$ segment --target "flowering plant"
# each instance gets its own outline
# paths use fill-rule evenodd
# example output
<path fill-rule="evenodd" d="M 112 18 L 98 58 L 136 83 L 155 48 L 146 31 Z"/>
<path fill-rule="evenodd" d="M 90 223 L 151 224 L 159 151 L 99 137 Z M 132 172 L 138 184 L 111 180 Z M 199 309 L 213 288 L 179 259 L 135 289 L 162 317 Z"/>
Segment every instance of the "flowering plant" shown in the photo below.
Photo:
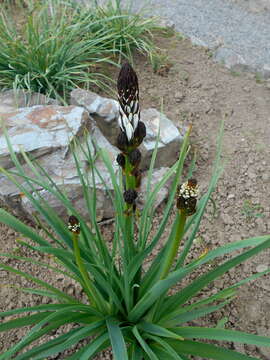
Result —
<path fill-rule="evenodd" d="M 33 241 L 34 245 L 22 241 L 24 246 L 40 253 L 53 255 L 62 268 L 54 267 L 30 258 L 9 254 L 0 255 L 44 266 L 77 282 L 85 295 L 84 301 L 74 297 L 38 278 L 3 263 L 0 267 L 30 280 L 38 286 L 34 289 L 21 289 L 48 297 L 50 303 L 9 310 L 0 313 L 1 318 L 10 318 L 0 324 L 0 331 L 7 331 L 18 327 L 34 325 L 19 342 L 0 355 L 0 360 L 16 358 L 16 360 L 44 359 L 63 352 L 86 339 L 81 348 L 65 358 L 75 360 L 85 360 L 93 358 L 97 353 L 111 346 L 114 360 L 163 360 L 187 360 L 194 356 L 219 360 L 242 360 L 255 358 L 201 340 L 216 340 L 242 342 L 259 346 L 270 346 L 269 338 L 227 329 L 189 326 L 189 322 L 221 309 L 233 299 L 239 286 L 268 273 L 270 270 L 258 273 L 218 292 L 201 298 L 195 297 L 209 284 L 226 272 L 270 246 L 270 236 L 260 236 L 228 244 L 204 253 L 197 258 L 187 261 L 187 256 L 194 240 L 207 204 L 222 171 L 219 159 L 221 150 L 219 145 L 213 173 L 207 193 L 200 197 L 197 181 L 191 177 L 181 181 L 183 165 L 188 152 L 190 128 L 187 132 L 181 148 L 179 158 L 174 165 L 152 189 L 150 185 L 157 151 L 157 145 L 153 154 L 148 174 L 148 183 L 144 208 L 140 212 L 136 207 L 136 200 L 140 187 L 141 173 L 139 167 L 141 156 L 139 146 L 146 134 L 146 127 L 140 119 L 139 90 L 137 75 L 129 64 L 124 64 L 119 74 L 118 89 L 120 109 L 119 118 L 120 132 L 116 143 L 120 151 L 117 161 L 122 170 L 122 176 L 119 180 L 114 172 L 109 156 L 104 149 L 99 149 L 99 155 L 103 160 L 110 174 L 114 190 L 113 196 L 109 193 L 115 208 L 114 233 L 112 247 L 106 242 L 96 216 L 96 192 L 95 181 L 91 192 L 75 152 L 74 156 L 89 212 L 89 218 L 85 220 L 49 176 L 44 180 L 45 171 L 29 160 L 26 154 L 21 154 L 36 176 L 31 178 L 26 175 L 7 137 L 7 141 L 17 172 L 0 169 L 28 198 L 47 224 L 44 237 L 37 229 L 28 226 L 4 210 L 0 208 L 0 220 Z M 164 208 L 163 218 L 156 229 L 152 229 L 153 207 L 158 192 L 171 177 L 172 182 L 168 200 Z M 70 214 L 68 222 L 62 221 L 36 189 L 36 185 L 42 186 L 64 204 Z M 195 278 L 187 285 L 181 285 L 181 281 L 208 262 L 240 249 L 244 251 Z M 76 324 L 72 329 L 33 347 L 32 343 L 53 330 L 70 323 Z M 102 177 L 96 168 L 91 152 L 81 147 L 94 176 Z M 175 217 L 168 237 L 162 246 L 161 238 L 171 216 Z M 159 250 L 156 256 L 151 258 L 150 267 L 145 266 L 146 261 L 158 244 Z M 26 181 L 22 186 L 17 180 L 18 175 Z M 28 313 L 15 319 L 11 317 Z"/>

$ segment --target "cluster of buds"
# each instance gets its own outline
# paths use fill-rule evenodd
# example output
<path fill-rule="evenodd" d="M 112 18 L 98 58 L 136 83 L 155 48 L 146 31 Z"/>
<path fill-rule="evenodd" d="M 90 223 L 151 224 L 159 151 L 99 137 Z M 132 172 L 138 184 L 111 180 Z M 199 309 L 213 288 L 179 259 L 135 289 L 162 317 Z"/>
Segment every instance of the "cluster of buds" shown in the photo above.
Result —
<path fill-rule="evenodd" d="M 116 160 L 123 170 L 126 175 L 135 177 L 135 188 L 140 186 L 141 173 L 139 169 L 139 165 L 141 160 L 141 153 L 138 148 L 146 135 L 146 128 L 144 124 L 140 119 L 139 92 L 139 88 L 137 75 L 129 63 L 125 63 L 122 67 L 119 74 L 117 85 L 118 90 L 119 112 L 119 116 L 118 121 L 120 129 L 120 132 L 117 138 L 117 146 L 122 152 L 118 155 Z M 134 204 L 137 196 L 135 189 L 132 189 L 132 195 L 130 190 L 125 191 L 124 198 L 127 204 Z"/>
<path fill-rule="evenodd" d="M 197 181 L 196 179 L 189 179 L 188 181 L 179 186 L 177 196 L 177 208 L 182 211 L 184 211 L 187 216 L 193 215 L 196 211 L 197 198 L 198 198 L 199 193 Z"/>
<path fill-rule="evenodd" d="M 81 234 L 80 233 L 80 224 L 78 218 L 73 215 L 72 214 L 69 218 L 68 223 L 68 228 L 70 231 L 71 232 L 77 235 Z"/>

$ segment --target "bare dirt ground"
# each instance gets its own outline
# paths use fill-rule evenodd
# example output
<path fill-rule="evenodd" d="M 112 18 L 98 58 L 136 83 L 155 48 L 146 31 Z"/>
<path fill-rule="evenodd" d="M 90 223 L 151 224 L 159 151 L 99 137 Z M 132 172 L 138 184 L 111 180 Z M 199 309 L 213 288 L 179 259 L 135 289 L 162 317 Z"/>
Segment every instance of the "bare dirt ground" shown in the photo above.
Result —
<path fill-rule="evenodd" d="M 142 108 L 163 106 L 163 110 L 179 127 L 193 123 L 192 142 L 198 152 L 198 159 L 195 175 L 199 182 L 202 193 L 206 190 L 216 152 L 216 140 L 221 120 L 226 113 L 223 156 L 225 163 L 225 169 L 214 196 L 218 211 L 214 217 L 210 208 L 206 214 L 192 252 L 199 253 L 207 247 L 212 248 L 230 242 L 258 235 L 270 234 L 270 204 L 269 200 L 270 170 L 270 152 L 269 148 L 270 132 L 270 85 L 250 75 L 234 73 L 213 62 L 209 51 L 192 45 L 188 40 L 183 40 L 178 36 L 159 40 L 159 46 L 165 49 L 171 66 L 162 67 L 159 72 L 154 74 L 146 60 L 138 56 L 135 62 L 135 68 L 139 76 Z M 215 326 L 222 317 L 227 316 L 226 327 L 270 336 L 270 277 L 266 276 L 255 282 L 242 287 L 232 304 L 203 321 L 210 326 Z M 264 270 L 270 266 L 270 251 L 268 250 L 216 281 L 208 291 L 212 292 L 258 271 Z M 22 293 L 14 288 L 1 287 L 0 310 L 4 310 L 48 301 L 38 296 Z M 31 265 L 26 264 L 19 268 L 36 274 L 71 293 L 75 293 L 80 297 L 80 290 L 63 278 L 56 278 L 49 272 Z M 19 235 L 1 224 L 0 231 L 0 246 L 2 252 L 13 251 L 18 247 L 16 239 Z M 230 348 L 255 356 L 263 360 L 270 360 L 270 351 L 252 346 L 225 344 Z M 10 332 L 9 336 L 0 335 L 0 349 L 6 349 L 23 335 L 24 330 Z M 19 286 L 31 286 L 17 277 L 11 276 L 4 271 L 0 271 L 1 284 L 15 284 Z M 158 223 L 162 213 L 161 206 L 153 225 Z M 109 359 L 111 354 L 105 353 L 97 359 Z M 29 254 L 23 249 L 16 249 L 22 254 Z M 63 354 L 52 359 L 65 359 Z M 9 264 L 15 264 L 14 260 L 4 260 Z M 53 261 L 43 257 L 43 261 Z"/>

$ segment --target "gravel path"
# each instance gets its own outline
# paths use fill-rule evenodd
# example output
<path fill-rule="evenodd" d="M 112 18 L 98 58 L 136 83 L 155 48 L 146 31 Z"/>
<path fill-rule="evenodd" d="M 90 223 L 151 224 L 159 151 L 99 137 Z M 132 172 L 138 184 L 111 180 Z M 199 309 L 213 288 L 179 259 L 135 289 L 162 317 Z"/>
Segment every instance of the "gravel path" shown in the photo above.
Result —
<path fill-rule="evenodd" d="M 206 46 L 212 49 L 214 55 L 218 62 L 223 62 L 228 67 L 234 70 L 250 70 L 258 73 L 265 78 L 270 78 L 270 10 L 266 7 L 262 7 L 262 0 L 253 0 L 253 8 L 247 7 L 247 2 L 243 0 L 149 0 L 149 6 L 152 14 L 159 15 L 168 19 L 175 24 L 175 29 L 190 38 L 195 44 Z M 145 4 L 145 0 L 135 0 L 136 8 Z"/>

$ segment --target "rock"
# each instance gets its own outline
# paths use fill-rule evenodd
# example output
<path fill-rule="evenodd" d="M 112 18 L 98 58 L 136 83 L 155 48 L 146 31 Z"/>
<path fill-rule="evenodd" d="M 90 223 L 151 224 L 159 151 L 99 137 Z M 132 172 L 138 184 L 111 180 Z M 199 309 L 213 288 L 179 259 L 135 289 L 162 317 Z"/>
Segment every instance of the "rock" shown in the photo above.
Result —
<path fill-rule="evenodd" d="M 0 115 L 6 129 L 15 153 L 19 153 L 22 149 L 26 152 L 36 157 L 49 153 L 60 148 L 67 148 L 73 136 L 79 135 L 89 120 L 89 115 L 82 107 L 70 106 L 65 107 L 52 105 L 50 106 L 36 106 L 28 108 L 23 108 Z M 4 134 L 0 129 L 0 162 L 2 167 L 7 168 L 11 167 L 12 163 Z"/>
<path fill-rule="evenodd" d="M 23 107 L 30 107 L 36 105 L 58 105 L 58 101 L 50 98 L 42 94 L 38 93 L 32 93 L 28 91 L 24 90 L 7 90 L 0 93 L 0 113 L 4 113 L 12 111 L 15 109 Z"/>
<path fill-rule="evenodd" d="M 179 91 L 175 93 L 175 101 L 178 103 L 182 102 L 184 100 L 185 96 L 182 92 Z"/>
<path fill-rule="evenodd" d="M 181 134 L 175 125 L 166 116 L 153 108 L 141 111 L 141 120 L 146 124 L 147 134 L 140 148 L 142 152 L 142 162 L 141 166 L 143 170 L 148 167 L 155 147 L 156 141 L 158 135 L 159 127 L 160 125 L 160 139 L 158 145 L 158 151 L 155 166 L 158 168 L 166 166 L 170 166 L 177 161 L 177 157 L 180 147 L 180 145 L 183 140 L 183 134 Z"/>
<path fill-rule="evenodd" d="M 70 98 L 70 102 L 74 105 L 83 106 L 96 121 L 98 126 L 101 130 L 104 135 L 109 139 L 112 144 L 116 144 L 116 136 L 118 135 L 119 129 L 117 120 L 119 113 L 119 105 L 117 101 L 112 99 L 102 97 L 90 91 L 85 90 L 77 88 L 71 91 Z"/>
<path fill-rule="evenodd" d="M 138 201 L 137 200 L 139 209 L 143 209 L 145 203 L 147 192 L 147 182 L 148 184 L 147 172 L 144 174 L 139 192 Z M 150 185 L 150 190 L 151 192 L 155 189 L 154 188 L 167 172 L 170 169 L 167 167 L 161 167 L 163 168 L 153 170 L 152 179 Z M 165 184 L 165 186 L 161 188 L 157 194 L 154 204 L 155 209 L 168 197 L 170 180 Z"/>
<path fill-rule="evenodd" d="M 74 207 L 77 208 L 85 218 L 88 214 L 86 204 L 83 197 L 83 190 L 72 153 L 66 151 L 66 149 L 60 149 L 52 153 L 44 155 L 37 160 L 40 166 L 45 169 L 48 174 L 53 180 L 60 190 L 64 192 L 71 201 Z M 87 149 L 86 142 L 88 143 L 92 157 L 96 156 L 95 165 L 104 180 L 102 181 L 96 172 L 95 178 L 97 190 L 97 215 L 99 219 L 112 217 L 114 213 L 110 197 L 103 183 L 106 184 L 108 191 L 113 191 L 113 186 L 109 174 L 106 167 L 101 159 L 98 155 L 99 148 L 106 149 L 112 162 L 115 173 L 117 174 L 119 167 L 115 160 L 119 151 L 109 143 L 107 139 L 102 134 L 99 128 L 93 122 L 91 127 L 90 134 L 81 143 L 83 149 Z M 36 213 L 34 206 L 29 200 L 15 185 L 2 175 L 0 175 L 0 199 L 5 202 L 19 214 L 28 217 Z M 37 185 L 35 188 L 42 199 L 46 200 L 49 204 L 59 215 L 63 217 L 67 216 L 67 210 L 63 205 L 60 200 L 56 198 L 48 191 L 43 189 Z M 80 146 L 76 146 L 75 152 L 80 162 L 81 170 L 89 180 L 89 185 L 93 190 L 92 174 L 87 161 Z M 23 168 L 26 175 L 32 178 L 36 178 L 33 173 L 25 163 Z M 15 179 L 32 193 L 33 191 L 22 178 L 18 177 Z M 16 170 L 15 168 L 10 170 Z"/>
<path fill-rule="evenodd" d="M 257 272 L 263 272 L 267 270 L 268 268 L 269 267 L 265 264 L 261 264 L 257 266 L 256 269 Z"/>
<path fill-rule="evenodd" d="M 215 53 L 214 57 L 217 62 L 221 62 L 222 63 L 228 68 L 235 71 L 247 70 L 247 65 L 245 59 L 240 55 L 235 52 L 231 49 L 226 47 L 220 47 Z"/>
<path fill-rule="evenodd" d="M 270 79 L 270 64 L 265 64 L 262 69 L 261 74 L 264 79 Z"/>

